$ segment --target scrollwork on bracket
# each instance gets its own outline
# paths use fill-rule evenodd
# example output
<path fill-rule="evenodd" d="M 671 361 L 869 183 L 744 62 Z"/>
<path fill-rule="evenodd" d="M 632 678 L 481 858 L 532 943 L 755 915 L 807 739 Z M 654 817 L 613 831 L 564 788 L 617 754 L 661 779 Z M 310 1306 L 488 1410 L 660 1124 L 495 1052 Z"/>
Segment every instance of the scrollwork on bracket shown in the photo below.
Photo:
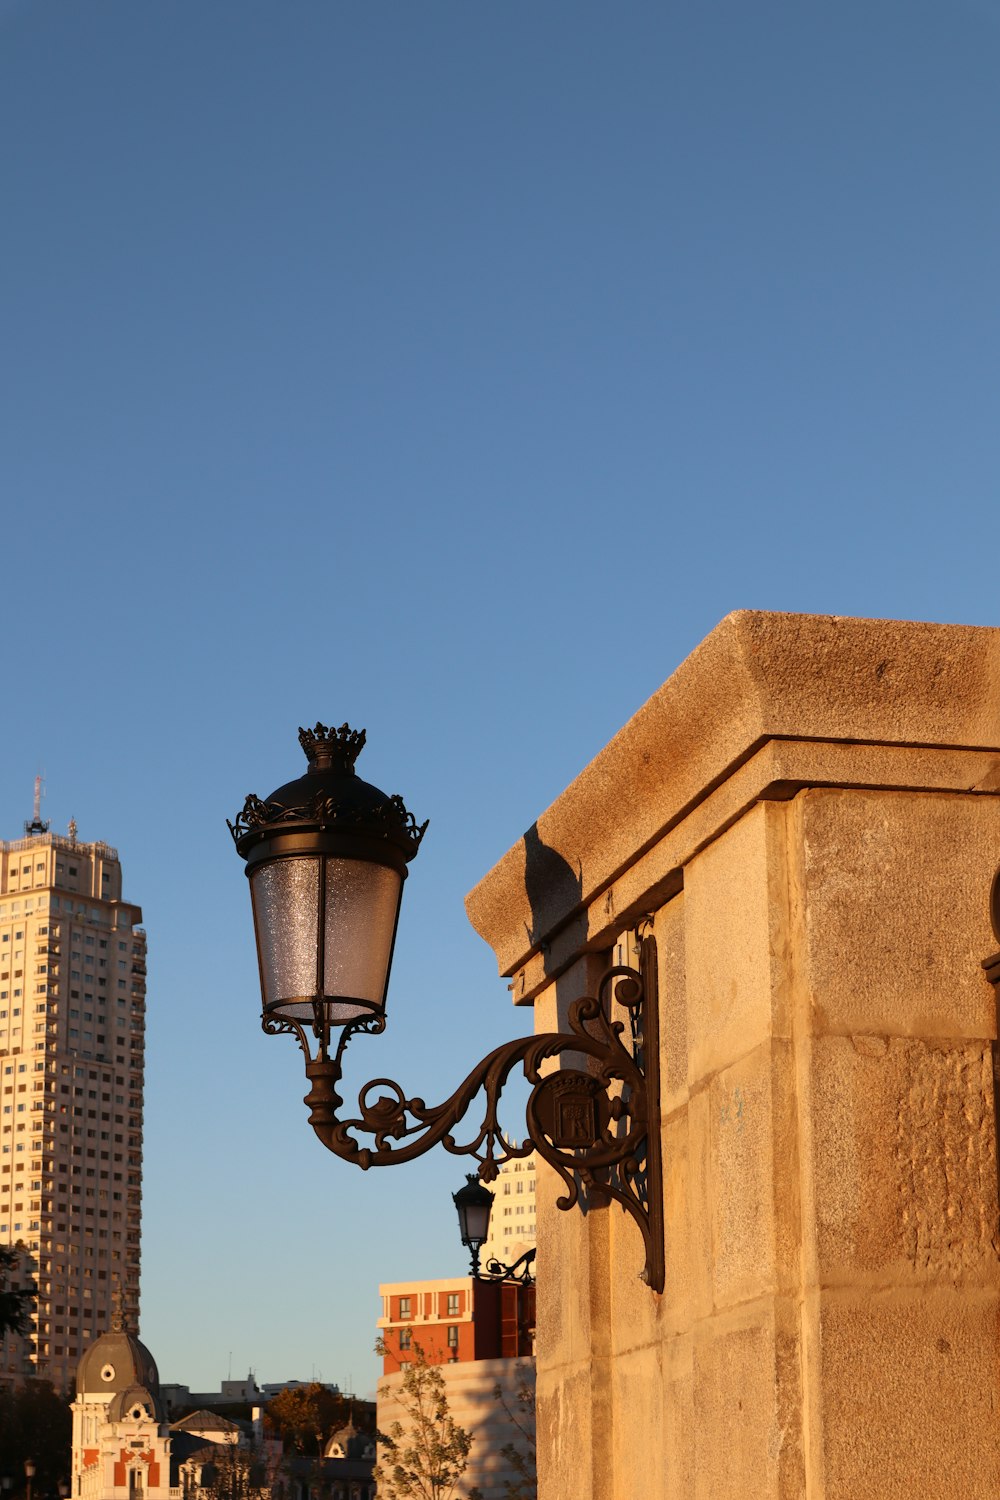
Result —
<path fill-rule="evenodd" d="M 646 1249 L 645 1279 L 656 1292 L 664 1288 L 664 1262 L 659 1107 L 657 983 L 655 939 L 648 935 L 641 942 L 639 969 L 615 964 L 601 978 L 597 995 L 580 998 L 570 1007 L 567 1031 L 542 1033 L 502 1045 L 477 1064 L 449 1100 L 431 1107 L 387 1078 L 372 1079 L 360 1092 L 355 1117 L 339 1118 L 341 1066 L 344 1050 L 354 1032 L 382 1030 L 383 1017 L 345 1027 L 335 1057 L 328 1058 L 323 1040 L 314 1059 L 310 1059 L 303 1029 L 294 1023 L 265 1021 L 265 1029 L 296 1032 L 308 1060 L 310 1123 L 328 1150 L 364 1169 L 412 1160 L 438 1144 L 453 1154 L 475 1158 L 482 1182 L 494 1182 L 503 1163 L 534 1151 L 557 1172 L 565 1189 L 556 1205 L 565 1210 L 580 1202 L 581 1191 L 615 1201 L 638 1223 Z M 527 1137 L 519 1146 L 507 1139 L 497 1118 L 502 1089 L 518 1064 L 533 1087 L 526 1106 Z M 481 1092 L 485 1100 L 481 1123 L 465 1140 L 456 1131 Z M 582 1054 L 590 1065 L 542 1072 L 545 1063 L 567 1052 Z M 623 1044 L 624 1022 L 611 1016 L 613 1003 L 627 1013 L 634 1050 Z"/>

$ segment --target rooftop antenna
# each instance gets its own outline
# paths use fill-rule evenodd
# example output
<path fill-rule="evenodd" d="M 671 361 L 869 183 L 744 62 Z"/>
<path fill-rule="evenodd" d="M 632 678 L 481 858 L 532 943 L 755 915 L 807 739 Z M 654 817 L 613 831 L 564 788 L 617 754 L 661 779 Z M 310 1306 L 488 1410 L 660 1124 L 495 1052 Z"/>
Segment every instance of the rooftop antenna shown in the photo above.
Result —
<path fill-rule="evenodd" d="M 30 823 L 25 820 L 24 831 L 27 836 L 36 836 L 48 832 L 50 826 L 49 822 L 41 820 L 42 774 L 35 776 L 34 785 L 33 817 Z"/>

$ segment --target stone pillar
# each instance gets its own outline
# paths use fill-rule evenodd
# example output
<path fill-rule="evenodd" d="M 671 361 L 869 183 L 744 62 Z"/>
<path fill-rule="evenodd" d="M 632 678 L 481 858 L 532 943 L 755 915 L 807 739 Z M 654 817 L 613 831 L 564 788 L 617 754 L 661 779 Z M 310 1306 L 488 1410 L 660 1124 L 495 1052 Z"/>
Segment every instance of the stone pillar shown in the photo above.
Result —
<path fill-rule="evenodd" d="M 548 1029 L 614 953 L 628 950 L 637 921 L 652 918 L 659 956 L 667 1287 L 659 1297 L 637 1280 L 643 1257 L 636 1227 L 614 1208 L 560 1214 L 546 1171 L 538 1173 L 538 1413 L 540 1500 L 903 1500 L 995 1500 L 1000 1491 L 1000 1276 L 993 1057 L 997 998 L 980 964 L 998 946 L 989 926 L 989 888 L 1000 859 L 1000 630 L 740 612 L 722 623 L 469 896 L 468 912 L 541 1029 Z"/>

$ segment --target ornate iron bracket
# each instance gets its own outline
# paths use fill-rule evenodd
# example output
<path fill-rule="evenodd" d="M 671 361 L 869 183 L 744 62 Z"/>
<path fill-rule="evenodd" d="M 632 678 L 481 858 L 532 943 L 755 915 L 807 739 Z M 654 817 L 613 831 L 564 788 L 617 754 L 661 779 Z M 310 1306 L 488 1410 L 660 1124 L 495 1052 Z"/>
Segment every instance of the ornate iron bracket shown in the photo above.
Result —
<path fill-rule="evenodd" d="M 381 1031 L 385 1020 L 377 1018 L 344 1028 L 334 1057 L 328 1056 L 328 1031 L 319 1007 L 310 1031 L 319 1044 L 312 1056 L 305 1028 L 298 1022 L 264 1017 L 264 1031 L 295 1033 L 305 1057 L 310 1090 L 305 1099 L 315 1133 L 330 1152 L 364 1169 L 410 1161 L 439 1143 L 450 1153 L 475 1157 L 482 1182 L 495 1181 L 501 1163 L 535 1152 L 558 1173 L 566 1189 L 556 1206 L 565 1211 L 579 1203 L 584 1189 L 594 1204 L 608 1198 L 618 1203 L 639 1225 L 645 1248 L 644 1281 L 661 1293 L 665 1278 L 661 1164 L 657 963 L 655 940 L 648 935 L 641 941 L 639 968 L 613 964 L 600 979 L 597 995 L 580 998 L 570 1006 L 568 1031 L 542 1033 L 503 1044 L 481 1061 L 446 1102 L 430 1107 L 419 1097 L 407 1098 L 397 1082 L 382 1077 L 368 1082 L 359 1093 L 357 1117 L 340 1120 L 342 1062 L 347 1043 L 356 1031 Z M 508 1077 L 518 1063 L 533 1087 L 526 1106 L 527 1137 L 519 1147 L 506 1140 L 498 1121 L 499 1099 Z M 466 1141 L 456 1139 L 456 1129 L 481 1091 L 486 1096 L 482 1124 Z M 542 1074 L 543 1063 L 569 1051 L 589 1058 L 591 1068 L 568 1067 Z M 628 1020 L 632 1051 L 622 1043 L 626 1021 L 611 1018 L 612 1002 L 622 1008 Z"/>

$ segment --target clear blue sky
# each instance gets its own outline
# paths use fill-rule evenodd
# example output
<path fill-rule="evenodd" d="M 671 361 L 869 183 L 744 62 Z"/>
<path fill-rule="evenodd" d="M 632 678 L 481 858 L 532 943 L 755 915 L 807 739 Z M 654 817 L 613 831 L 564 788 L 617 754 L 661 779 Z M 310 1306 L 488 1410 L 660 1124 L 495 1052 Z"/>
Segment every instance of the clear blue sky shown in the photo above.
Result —
<path fill-rule="evenodd" d="M 378 1282 L 463 1270 L 450 1197 L 465 1167 L 449 1157 L 366 1177 L 324 1154 L 305 1124 L 300 1058 L 290 1039 L 263 1037 L 245 883 L 223 820 L 299 770 L 298 724 L 346 719 L 370 733 L 360 770 L 432 822 L 408 885 L 385 1037 L 355 1043 L 352 1079 L 388 1072 L 428 1098 L 449 1094 L 470 1062 L 525 1023 L 463 913 L 463 895 L 726 612 L 751 607 L 997 623 L 1000 345 L 1000 6 L 994 0 L 652 3 L 342 3 L 338 0 L 0 0 L 0 460 L 4 669 L 0 835 L 18 836 L 39 767 L 47 774 L 46 817 L 120 847 L 128 897 L 143 904 L 151 949 L 142 1331 L 167 1378 L 207 1387 L 252 1365 L 262 1380 L 321 1375 L 370 1390 Z"/>

